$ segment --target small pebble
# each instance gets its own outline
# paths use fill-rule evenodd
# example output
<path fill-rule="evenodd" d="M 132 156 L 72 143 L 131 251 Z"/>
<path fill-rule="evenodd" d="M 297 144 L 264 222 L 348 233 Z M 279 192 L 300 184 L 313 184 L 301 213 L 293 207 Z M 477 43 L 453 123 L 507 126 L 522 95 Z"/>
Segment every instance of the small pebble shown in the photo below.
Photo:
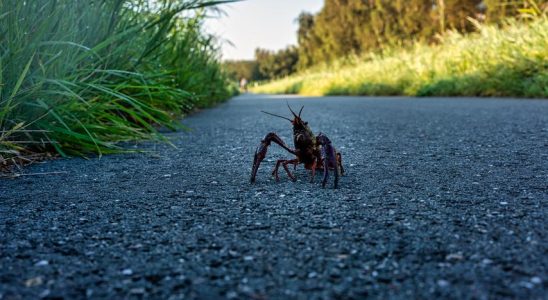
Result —
<path fill-rule="evenodd" d="M 49 265 L 49 262 L 46 260 L 42 260 L 38 262 L 34 265 L 37 266 L 45 266 Z"/>
<path fill-rule="evenodd" d="M 463 260 L 464 257 L 463 256 L 461 253 L 454 253 L 450 254 L 446 256 L 446 260 L 450 261 L 454 261 Z"/>
<path fill-rule="evenodd" d="M 443 287 L 441 288 L 449 286 L 449 282 L 446 280 L 441 279 L 437 281 L 438 286 Z"/>
<path fill-rule="evenodd" d="M 541 278 L 537 276 L 531 278 L 531 282 L 534 284 L 541 284 L 542 282 Z"/>
<path fill-rule="evenodd" d="M 133 274 L 133 273 L 132 269 L 124 269 L 122 272 L 123 275 L 127 275 L 128 276 Z"/>
<path fill-rule="evenodd" d="M 43 284 L 43 277 L 39 276 L 37 277 L 31 278 L 25 281 L 25 286 L 28 287 L 38 286 Z"/>
<path fill-rule="evenodd" d="M 143 294 L 145 293 L 145 289 L 143 288 L 133 288 L 130 290 L 130 294 Z"/>
<path fill-rule="evenodd" d="M 51 292 L 49 289 L 46 289 L 40 293 L 39 297 L 41 298 L 45 298 L 49 296 Z"/>

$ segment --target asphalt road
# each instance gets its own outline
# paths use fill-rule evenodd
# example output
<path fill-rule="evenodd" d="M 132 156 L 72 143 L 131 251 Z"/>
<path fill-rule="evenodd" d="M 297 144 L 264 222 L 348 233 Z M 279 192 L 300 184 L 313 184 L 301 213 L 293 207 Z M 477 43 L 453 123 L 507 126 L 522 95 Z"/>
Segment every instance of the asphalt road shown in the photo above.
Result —
<path fill-rule="evenodd" d="M 24 172 L 48 174 L 0 180 L 0 299 L 66 298 L 255 299 L 451 298 L 460 299 L 546 299 L 548 283 L 548 246 L 546 221 L 548 198 L 548 100 L 323 97 L 319 98 L 248 96 L 240 96 L 216 108 L 199 112 L 182 121 L 193 130 L 167 134 L 177 147 L 151 143 L 142 145 L 149 153 L 106 156 L 100 159 L 62 159 L 32 166 Z M 274 130 L 291 145 L 291 127 L 287 121 L 262 114 L 260 110 L 289 116 L 285 100 L 296 108 L 305 105 L 302 115 L 316 133 L 323 132 L 342 153 L 347 175 L 341 178 L 339 190 L 321 188 L 319 175 L 314 183 L 308 183 L 308 173 L 301 167 L 296 170 L 297 182 L 291 182 L 283 171 L 279 183 L 269 175 L 277 158 L 292 158 L 274 145 L 260 168 L 255 185 L 248 183 L 254 149 L 265 134 Z"/>

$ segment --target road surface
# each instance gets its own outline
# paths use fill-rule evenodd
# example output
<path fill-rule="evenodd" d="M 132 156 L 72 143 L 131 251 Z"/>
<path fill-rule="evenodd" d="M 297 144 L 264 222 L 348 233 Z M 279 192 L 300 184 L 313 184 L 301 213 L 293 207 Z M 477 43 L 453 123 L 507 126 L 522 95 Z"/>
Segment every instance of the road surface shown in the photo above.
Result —
<path fill-rule="evenodd" d="M 167 134 L 175 146 L 151 143 L 137 145 L 148 153 L 105 156 L 100 159 L 61 159 L 31 166 L 24 172 L 49 174 L 0 180 L 0 299 L 63 298 L 260 299 L 446 298 L 467 299 L 517 298 L 541 299 L 547 295 L 548 269 L 547 207 L 548 199 L 548 104 L 547 100 L 332 97 L 314 98 L 244 95 L 212 109 L 197 112 L 182 121 L 193 130 Z M 285 100 L 296 109 L 305 106 L 302 115 L 316 133 L 324 132 L 342 153 L 347 175 L 341 178 L 339 190 L 322 189 L 319 182 L 309 184 L 307 172 L 301 167 L 296 170 L 297 182 L 292 182 L 280 171 L 281 182 L 275 182 L 270 174 L 276 159 L 292 157 L 273 145 L 252 186 L 249 182 L 253 151 L 265 134 L 274 130 L 291 145 L 291 123 L 259 112 L 263 110 L 290 117 Z"/>

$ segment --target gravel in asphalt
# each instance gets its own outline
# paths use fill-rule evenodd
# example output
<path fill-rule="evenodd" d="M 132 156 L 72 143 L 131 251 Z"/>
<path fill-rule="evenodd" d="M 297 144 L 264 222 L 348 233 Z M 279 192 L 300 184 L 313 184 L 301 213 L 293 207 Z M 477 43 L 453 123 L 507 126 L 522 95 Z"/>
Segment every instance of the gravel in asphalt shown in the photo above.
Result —
<path fill-rule="evenodd" d="M 30 166 L 24 172 L 49 174 L 0 180 L 0 299 L 156 298 L 165 299 L 328 299 L 393 298 L 502 299 L 507 298 L 546 299 L 548 275 L 547 211 L 548 191 L 548 104 L 547 100 L 329 97 L 314 98 L 244 95 L 212 109 L 197 112 L 182 121 L 193 130 L 166 134 L 177 148 L 164 144 L 146 143 L 134 146 L 146 149 L 147 153 L 104 156 L 100 159 L 60 159 Z M 339 190 L 321 188 L 319 175 L 314 183 L 308 183 L 308 174 L 301 166 L 296 170 L 297 182 L 290 181 L 282 171 L 278 183 L 270 175 L 276 159 L 292 157 L 274 145 L 259 170 L 256 184 L 250 185 L 249 178 L 254 149 L 266 133 L 274 131 L 292 145 L 290 122 L 262 114 L 261 110 L 289 116 L 285 101 L 294 107 L 305 105 L 302 115 L 316 133 L 323 132 L 342 153 L 347 174 L 341 178 Z"/>

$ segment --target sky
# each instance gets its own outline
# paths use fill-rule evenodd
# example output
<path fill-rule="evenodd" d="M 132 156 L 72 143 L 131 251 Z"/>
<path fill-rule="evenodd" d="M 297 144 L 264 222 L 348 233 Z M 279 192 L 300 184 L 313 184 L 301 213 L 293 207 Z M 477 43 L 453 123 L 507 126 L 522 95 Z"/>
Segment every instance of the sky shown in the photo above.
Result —
<path fill-rule="evenodd" d="M 206 21 L 206 30 L 219 36 L 222 42 L 222 56 L 224 60 L 232 59 L 253 59 L 255 48 L 261 48 L 272 50 L 278 50 L 290 45 L 296 45 L 298 25 L 296 20 L 299 14 L 303 11 L 314 13 L 318 12 L 323 5 L 323 0 L 246 0 L 239 2 L 220 6 L 226 14 L 217 18 L 211 18 Z"/>

